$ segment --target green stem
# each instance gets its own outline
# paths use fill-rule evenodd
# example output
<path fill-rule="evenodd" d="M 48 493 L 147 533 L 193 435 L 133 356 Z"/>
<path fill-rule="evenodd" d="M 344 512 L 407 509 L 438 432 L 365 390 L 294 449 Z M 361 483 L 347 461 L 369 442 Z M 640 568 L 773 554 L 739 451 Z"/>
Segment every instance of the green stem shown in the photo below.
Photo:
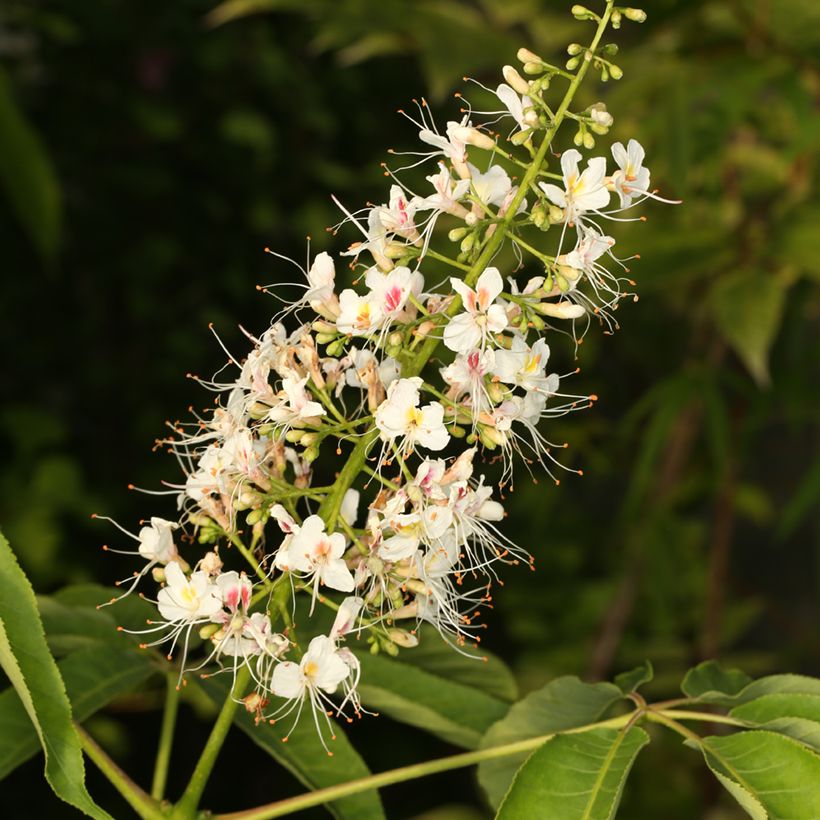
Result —
<path fill-rule="evenodd" d="M 232 723 L 233 718 L 239 704 L 238 700 L 244 691 L 250 676 L 247 666 L 243 666 L 238 672 L 230 694 L 225 700 L 188 784 L 180 800 L 175 806 L 172 816 L 173 820 L 193 820 L 203 792 L 216 762 L 217 757 Z"/>
<path fill-rule="evenodd" d="M 225 532 L 231 542 L 239 551 L 253 570 L 265 587 L 269 587 L 271 583 L 267 575 L 256 560 L 252 553 L 236 533 L 231 533 Z"/>
<path fill-rule="evenodd" d="M 666 709 L 658 710 L 656 706 L 654 711 L 663 715 L 670 719 L 685 720 L 693 720 L 724 724 L 734 726 L 744 729 L 747 725 L 744 721 L 724 715 L 707 712 L 672 709 Z"/>
<path fill-rule="evenodd" d="M 177 685 L 177 673 L 169 673 L 166 677 L 166 697 L 152 782 L 151 797 L 158 801 L 163 799 L 165 790 L 178 708 L 180 691 Z"/>
<path fill-rule="evenodd" d="M 146 793 L 136 784 L 127 775 L 105 752 L 82 726 L 75 724 L 75 728 L 79 736 L 82 748 L 86 754 L 140 817 L 146 820 L 162 820 L 165 816 L 161 810 L 159 803 Z"/>
<path fill-rule="evenodd" d="M 460 754 L 440 759 L 407 766 L 318 790 L 313 792 L 245 811 L 214 815 L 212 820 L 268 820 L 355 794 L 441 772 L 467 767 L 487 760 L 505 757 L 533 750 L 554 737 L 554 733 L 503 745 Z M 561 734 L 572 734 L 598 728 L 620 728 L 629 723 L 633 713 L 627 713 L 611 719 L 567 730 Z"/>

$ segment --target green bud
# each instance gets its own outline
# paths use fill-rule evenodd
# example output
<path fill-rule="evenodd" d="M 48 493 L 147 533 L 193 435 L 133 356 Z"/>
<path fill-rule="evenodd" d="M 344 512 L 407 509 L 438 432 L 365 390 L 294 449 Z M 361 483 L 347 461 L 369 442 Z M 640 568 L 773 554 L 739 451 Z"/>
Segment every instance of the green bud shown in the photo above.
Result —
<path fill-rule="evenodd" d="M 165 568 L 160 566 L 156 566 L 151 570 L 152 577 L 155 582 L 159 584 L 164 584 L 166 580 Z"/>
<path fill-rule="evenodd" d="M 344 347 L 345 338 L 340 338 L 328 345 L 326 349 L 326 354 L 331 357 L 339 357 L 343 353 Z"/>
<path fill-rule="evenodd" d="M 564 220 L 564 210 L 552 204 L 549 208 L 549 213 L 548 213 L 550 224 L 561 224 Z"/>
<path fill-rule="evenodd" d="M 470 433 L 466 438 L 466 442 L 471 445 L 477 442 L 477 437 L 474 433 Z"/>
<path fill-rule="evenodd" d="M 258 509 L 251 510 L 246 517 L 247 525 L 252 526 L 262 521 L 265 516 L 266 518 L 266 512 L 261 508 L 256 508 Z"/>
<path fill-rule="evenodd" d="M 290 429 L 285 435 L 285 440 L 290 443 L 295 444 L 299 444 L 305 434 L 304 431 L 300 430 Z"/>
<path fill-rule="evenodd" d="M 392 657 L 397 657 L 399 654 L 399 648 L 393 643 L 385 643 L 382 647 L 383 651 L 387 654 Z"/>
<path fill-rule="evenodd" d="M 574 4 L 571 10 L 572 15 L 579 20 L 590 20 L 597 19 L 597 16 L 587 8 L 579 4 Z"/>
<path fill-rule="evenodd" d="M 305 448 L 311 445 L 319 438 L 319 434 L 315 432 L 308 432 L 303 434 L 301 439 L 301 443 Z"/>
<path fill-rule="evenodd" d="M 487 395 L 494 404 L 499 404 L 505 399 L 505 391 L 498 382 L 490 382 L 487 386 Z"/>
<path fill-rule="evenodd" d="M 621 68 L 615 64 L 611 64 L 609 70 L 611 76 L 615 81 L 620 80 L 623 76 L 623 72 Z"/>
<path fill-rule="evenodd" d="M 317 459 L 320 453 L 319 447 L 314 445 L 305 449 L 302 455 L 303 459 L 308 463 L 311 463 Z"/>
<path fill-rule="evenodd" d="M 379 654 L 379 647 L 378 643 L 374 641 L 371 645 L 370 650 L 370 654 L 375 655 Z"/>
<path fill-rule="evenodd" d="M 613 29 L 619 29 L 621 25 L 622 20 L 622 16 L 620 10 L 614 10 L 611 16 L 610 21 Z"/>
<path fill-rule="evenodd" d="M 199 630 L 199 637 L 203 640 L 207 640 L 217 633 L 221 629 L 221 625 L 214 623 L 203 625 Z"/>
<path fill-rule="evenodd" d="M 522 47 L 517 52 L 517 59 L 523 63 L 533 63 L 542 64 L 544 63 L 543 59 L 529 49 Z"/>
<path fill-rule="evenodd" d="M 540 202 L 532 207 L 530 214 L 531 221 L 536 227 L 541 228 L 546 224 L 548 228 L 549 226 L 547 211 L 543 203 Z"/>
<path fill-rule="evenodd" d="M 460 228 L 455 228 L 449 231 L 448 235 L 448 239 L 452 242 L 456 242 L 461 240 L 468 232 L 468 228 L 464 227 L 458 227 Z"/>
<path fill-rule="evenodd" d="M 544 330 L 546 323 L 538 316 L 534 314 L 530 314 L 530 322 L 535 329 L 539 331 Z"/>
<path fill-rule="evenodd" d="M 464 428 L 457 425 L 452 425 L 449 429 L 450 435 L 455 438 L 464 438 L 466 434 L 466 430 Z"/>
<path fill-rule="evenodd" d="M 411 648 L 418 645 L 418 637 L 404 630 L 393 628 L 388 631 L 388 634 L 392 642 L 397 645 L 406 648 Z"/>
<path fill-rule="evenodd" d="M 633 22 L 642 23 L 646 21 L 647 15 L 644 10 L 635 8 L 625 8 L 623 11 L 624 16 L 629 20 Z"/>
<path fill-rule="evenodd" d="M 388 335 L 387 341 L 389 345 L 394 346 L 401 346 L 404 340 L 403 334 L 399 331 L 395 331 Z"/>
<path fill-rule="evenodd" d="M 476 238 L 475 233 L 471 233 L 464 237 L 461 243 L 460 248 L 462 253 L 468 253 L 473 247 L 475 243 Z"/>
<path fill-rule="evenodd" d="M 498 445 L 492 436 L 489 428 L 481 427 L 479 437 L 482 444 L 485 448 L 491 451 L 496 449 Z M 493 433 L 496 432 L 492 427 Z"/>
<path fill-rule="evenodd" d="M 586 132 L 583 126 L 581 126 L 574 136 L 573 141 L 576 147 L 580 147 L 584 144 Z"/>
<path fill-rule="evenodd" d="M 571 43 L 567 48 L 567 53 L 571 56 L 576 56 L 580 54 L 583 50 L 583 46 L 578 43 Z"/>
<path fill-rule="evenodd" d="M 591 135 L 588 131 L 584 133 L 582 140 L 585 149 L 590 150 L 595 147 L 595 140 L 592 134 Z"/>
<path fill-rule="evenodd" d="M 542 63 L 534 62 L 526 62 L 523 66 L 523 70 L 525 74 L 532 75 L 537 75 L 543 73 L 544 67 Z"/>
<path fill-rule="evenodd" d="M 581 61 L 579 57 L 573 57 L 566 62 L 565 66 L 568 71 L 574 71 L 579 65 Z"/>
<path fill-rule="evenodd" d="M 603 54 L 610 57 L 618 54 L 619 50 L 619 46 L 615 43 L 611 43 L 603 46 L 601 50 Z"/>
<path fill-rule="evenodd" d="M 555 283 L 561 292 L 566 293 L 570 289 L 570 285 L 568 281 L 562 276 L 560 274 L 556 274 L 555 279 Z"/>
<path fill-rule="evenodd" d="M 385 349 L 388 356 L 395 358 L 402 352 L 403 346 L 399 344 L 395 345 L 387 345 Z"/>
<path fill-rule="evenodd" d="M 335 333 L 317 333 L 315 337 L 317 344 L 323 345 L 327 344 L 335 339 L 337 334 Z"/>
<path fill-rule="evenodd" d="M 532 135 L 532 131 L 529 129 L 517 132 L 509 139 L 513 144 L 519 146 L 529 141 Z"/>

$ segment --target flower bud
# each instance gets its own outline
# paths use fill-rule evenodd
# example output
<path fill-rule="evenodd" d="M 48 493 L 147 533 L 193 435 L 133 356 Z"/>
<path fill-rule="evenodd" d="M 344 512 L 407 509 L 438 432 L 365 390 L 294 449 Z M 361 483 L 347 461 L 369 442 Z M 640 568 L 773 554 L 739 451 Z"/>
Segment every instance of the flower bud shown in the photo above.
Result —
<path fill-rule="evenodd" d="M 412 648 L 418 645 L 418 637 L 404 630 L 393 628 L 388 631 L 388 636 L 393 643 L 404 648 Z"/>
<path fill-rule="evenodd" d="M 322 345 L 327 344 L 335 339 L 337 335 L 335 331 L 334 333 L 317 333 L 315 339 L 317 344 Z"/>
<path fill-rule="evenodd" d="M 502 70 L 503 77 L 508 84 L 519 94 L 526 95 L 530 93 L 530 85 L 528 81 L 524 79 L 514 67 L 505 64 Z"/>
<path fill-rule="evenodd" d="M 543 65 L 544 63 L 543 59 L 529 49 L 522 47 L 517 51 L 517 59 L 523 63 L 538 63 Z"/>
<path fill-rule="evenodd" d="M 452 133 L 455 138 L 462 141 L 467 144 L 486 150 L 493 150 L 495 147 L 495 142 L 492 138 L 472 127 L 466 126 L 458 126 L 452 129 Z"/>
<path fill-rule="evenodd" d="M 610 20 L 613 29 L 619 29 L 621 25 L 622 19 L 622 15 L 620 11 L 616 9 L 612 13 Z"/>
<path fill-rule="evenodd" d="M 311 463 L 317 459 L 320 453 L 319 447 L 314 445 L 304 450 L 302 457 L 307 464 Z"/>
<path fill-rule="evenodd" d="M 462 427 L 457 425 L 453 425 L 449 427 L 450 435 L 455 438 L 463 438 L 466 434 L 466 430 Z"/>
<path fill-rule="evenodd" d="M 609 68 L 609 73 L 613 80 L 620 80 L 623 76 L 623 72 L 621 68 L 615 64 L 611 64 Z"/>
<path fill-rule="evenodd" d="M 537 75 L 543 73 L 544 67 L 542 63 L 538 62 L 525 62 L 523 66 L 523 70 L 525 74 L 532 75 Z"/>
<path fill-rule="evenodd" d="M 494 450 L 500 445 L 504 443 L 504 435 L 494 427 L 481 426 L 479 437 L 483 446 L 489 450 Z"/>
<path fill-rule="evenodd" d="M 344 349 L 344 339 L 340 338 L 333 342 L 328 345 L 326 349 L 326 354 L 331 357 L 337 357 L 341 355 Z"/>
<path fill-rule="evenodd" d="M 583 46 L 578 43 L 571 43 L 567 48 L 567 53 L 571 56 L 576 56 L 580 54 L 583 50 Z"/>
<path fill-rule="evenodd" d="M 559 224 L 564 222 L 565 215 L 564 210 L 554 205 L 550 205 L 548 214 L 549 220 L 551 224 Z"/>
<path fill-rule="evenodd" d="M 583 140 L 582 140 L 584 148 L 588 150 L 592 150 L 595 146 L 595 140 L 592 134 L 587 131 L 583 135 Z"/>
<path fill-rule="evenodd" d="M 461 243 L 460 248 L 463 253 L 468 253 L 473 247 L 475 243 L 476 238 L 474 233 L 470 233 L 463 239 Z"/>
<path fill-rule="evenodd" d="M 532 107 L 525 110 L 523 118 L 524 122 L 528 125 L 532 127 L 540 125 L 541 123 L 538 112 Z"/>
<path fill-rule="evenodd" d="M 313 444 L 319 437 L 316 432 L 308 432 L 303 434 L 301 438 L 301 442 L 302 446 L 307 447 Z"/>
<path fill-rule="evenodd" d="M 404 338 L 401 332 L 396 331 L 388 335 L 388 344 L 395 346 L 399 346 L 403 344 Z"/>
<path fill-rule="evenodd" d="M 574 71 L 579 66 L 580 62 L 580 57 L 575 56 L 568 60 L 565 64 L 566 69 L 569 71 Z"/>
<path fill-rule="evenodd" d="M 285 440 L 289 443 L 295 444 L 299 444 L 305 434 L 304 431 L 292 429 L 287 431 L 285 435 Z"/>
<path fill-rule="evenodd" d="M 337 331 L 336 326 L 324 320 L 316 320 L 311 325 L 311 329 L 316 332 L 322 334 L 335 334 Z"/>
<path fill-rule="evenodd" d="M 487 395 L 494 404 L 499 404 L 505 399 L 505 391 L 499 383 L 495 382 L 490 382 L 487 386 Z"/>
<path fill-rule="evenodd" d="M 597 15 L 585 7 L 579 4 L 574 4 L 571 10 L 572 15 L 579 20 L 593 20 L 598 19 Z"/>
<path fill-rule="evenodd" d="M 530 323 L 535 330 L 542 331 L 546 327 L 546 323 L 538 316 L 534 314 L 530 314 Z"/>
<path fill-rule="evenodd" d="M 510 138 L 510 142 L 517 146 L 522 145 L 531 139 L 532 134 L 531 130 L 527 129 L 516 133 Z"/>
<path fill-rule="evenodd" d="M 564 319 L 577 319 L 584 315 L 586 311 L 583 306 L 566 301 L 557 303 L 543 302 L 533 306 L 539 313 L 553 318 Z"/>
<path fill-rule="evenodd" d="M 459 241 L 464 238 L 468 231 L 468 228 L 462 227 L 458 227 L 460 228 L 455 228 L 449 231 L 448 238 L 451 242 L 455 242 Z"/>
<path fill-rule="evenodd" d="M 202 626 L 199 630 L 198 635 L 203 640 L 207 640 L 214 636 L 222 627 L 218 624 L 214 623 L 210 623 Z"/>
<path fill-rule="evenodd" d="M 644 10 L 636 8 L 625 8 L 623 11 L 624 16 L 629 20 L 633 22 L 642 23 L 647 19 L 647 15 Z"/>
<path fill-rule="evenodd" d="M 261 521 L 266 518 L 267 514 L 265 510 L 261 508 L 256 508 L 258 509 L 251 510 L 246 517 L 246 521 L 249 526 L 253 526 Z"/>
<path fill-rule="evenodd" d="M 208 551 L 199 563 L 199 569 L 210 575 L 218 575 L 222 568 L 223 564 L 216 551 Z"/>
<path fill-rule="evenodd" d="M 165 572 L 165 568 L 160 566 L 156 566 L 151 570 L 152 577 L 155 582 L 159 584 L 164 584 L 166 579 Z"/>

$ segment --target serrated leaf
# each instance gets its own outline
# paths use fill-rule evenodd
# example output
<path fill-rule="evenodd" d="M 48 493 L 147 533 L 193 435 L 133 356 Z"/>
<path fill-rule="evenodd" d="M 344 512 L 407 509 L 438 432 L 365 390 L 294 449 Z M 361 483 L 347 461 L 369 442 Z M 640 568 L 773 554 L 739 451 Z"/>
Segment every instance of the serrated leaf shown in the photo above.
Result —
<path fill-rule="evenodd" d="M 150 656 L 126 645 L 120 648 L 99 644 L 80 650 L 59 662 L 58 667 L 66 688 L 74 719 L 81 722 L 103 708 L 115 698 L 136 688 L 157 671 Z M 14 689 L 7 689 L 0 694 L 0 780 L 39 751 L 39 741 L 35 729 Z"/>
<path fill-rule="evenodd" d="M 291 733 L 292 718 L 272 725 L 265 722 L 256 725 L 253 716 L 241 707 L 235 715 L 234 722 L 255 744 L 264 750 L 308 788 L 314 790 L 368 776 L 370 771 L 341 728 L 334 724 L 336 739 L 328 742 L 333 755 L 329 756 L 322 745 L 313 722 L 306 713 Z M 340 820 L 384 820 L 384 813 L 378 792 L 374 790 L 339 799 L 327 805 L 328 810 Z M 223 676 L 204 679 L 198 683 L 216 704 L 221 704 L 229 694 L 230 680 Z M 287 743 L 282 741 L 288 735 Z"/>
<path fill-rule="evenodd" d="M 540 689 L 533 692 L 511 707 L 506 716 L 491 727 L 481 741 L 481 749 L 558 732 L 596 722 L 618 701 L 624 697 L 622 691 L 612 683 L 587 684 L 572 675 L 555 679 Z M 493 807 L 498 808 L 516 772 L 529 753 L 524 753 L 481 762 L 478 769 L 479 781 Z"/>
<path fill-rule="evenodd" d="M 769 274 L 756 271 L 737 271 L 723 277 L 716 282 L 710 296 L 710 304 L 715 321 L 729 343 L 734 349 L 758 384 L 767 385 L 769 381 L 768 356 L 781 322 L 785 300 L 785 285 L 783 281 Z"/>
<path fill-rule="evenodd" d="M 457 651 L 443 639 L 435 629 L 423 627 L 419 632 L 419 646 L 401 651 L 397 660 L 417 667 L 437 676 L 483 691 L 499 699 L 511 702 L 518 698 L 518 688 L 514 677 L 508 666 L 499 658 L 491 653 L 461 646 Z"/>
<path fill-rule="evenodd" d="M 745 703 L 769 694 L 793 694 L 820 695 L 820 679 L 796 674 L 779 674 L 763 677 L 750 683 L 736 696 L 735 703 Z"/>
<path fill-rule="evenodd" d="M 13 211 L 39 255 L 47 262 L 53 261 L 59 242 L 61 211 L 59 186 L 50 160 L 37 134 L 26 120 L 15 103 L 9 81 L 4 73 L 0 70 L 0 182 Z"/>
<path fill-rule="evenodd" d="M 712 769 L 713 773 L 718 780 L 734 798 L 753 820 L 768 820 L 768 814 L 758 800 L 744 788 L 734 781 L 719 772 Z"/>
<path fill-rule="evenodd" d="M 775 693 L 762 696 L 744 703 L 732 709 L 729 714 L 733 717 L 752 723 L 758 724 L 784 717 L 795 717 L 820 722 L 820 695 L 814 695 L 794 693 Z"/>
<path fill-rule="evenodd" d="M 760 729 L 776 732 L 792 738 L 820 753 L 820 722 L 800 718 L 784 717 L 769 721 L 760 725 Z"/>
<path fill-rule="evenodd" d="M 407 652 L 394 659 L 381 655 L 373 656 L 364 651 L 354 650 L 361 663 L 361 679 L 359 691 L 364 704 L 395 719 L 428 731 L 454 744 L 467 748 L 476 748 L 487 729 L 507 712 L 509 704 L 480 690 L 429 672 L 403 661 Z"/>
<path fill-rule="evenodd" d="M 85 607 L 70 606 L 47 596 L 37 596 L 37 604 L 49 646 L 54 655 L 62 655 L 103 642 L 123 644 L 123 636 L 117 631 L 111 618 L 103 612 Z"/>
<path fill-rule="evenodd" d="M 498 820 L 556 820 L 609 820 L 614 817 L 619 803 L 624 783 L 638 753 L 649 741 L 649 735 L 639 727 L 624 729 L 599 728 L 570 735 L 560 735 L 548 741 L 534 752 L 517 773 L 497 815 Z"/>
<path fill-rule="evenodd" d="M 120 594 L 115 588 L 93 583 L 68 585 L 54 593 L 50 598 L 58 603 L 73 607 L 79 607 L 95 610 L 98 615 L 108 617 L 113 625 L 121 625 L 129 629 L 145 629 L 146 620 L 156 616 L 156 609 L 154 605 L 136 595 L 126 597 L 109 606 L 98 607 L 111 601 Z"/>
<path fill-rule="evenodd" d="M 729 790 L 741 805 L 748 809 L 748 794 L 767 814 L 752 814 L 753 817 L 769 817 L 782 820 L 816 820 L 820 815 L 820 756 L 805 746 L 788 737 L 770 731 L 752 730 L 726 736 L 704 738 L 700 745 L 708 765 L 720 778 L 723 784 L 727 778 L 738 787 Z"/>
<path fill-rule="evenodd" d="M 49 651 L 31 585 L 19 566 L 5 538 L 0 534 L 0 664 L 17 693 L 43 748 L 45 759 L 45 777 L 57 796 L 91 817 L 110 820 L 110 816 L 93 802 L 84 785 L 84 764 L 79 738 L 72 723 L 71 707 L 57 666 Z"/>
<path fill-rule="evenodd" d="M 686 696 L 706 702 L 721 705 L 728 705 L 735 702 L 735 697 L 747 686 L 752 682 L 752 678 L 740 670 L 726 668 L 714 660 L 708 660 L 687 671 L 680 688 Z"/>
<path fill-rule="evenodd" d="M 647 660 L 641 665 L 632 670 L 617 675 L 614 679 L 614 684 L 626 695 L 635 691 L 641 686 L 646 683 L 651 682 L 654 676 L 654 671 L 651 662 Z"/>

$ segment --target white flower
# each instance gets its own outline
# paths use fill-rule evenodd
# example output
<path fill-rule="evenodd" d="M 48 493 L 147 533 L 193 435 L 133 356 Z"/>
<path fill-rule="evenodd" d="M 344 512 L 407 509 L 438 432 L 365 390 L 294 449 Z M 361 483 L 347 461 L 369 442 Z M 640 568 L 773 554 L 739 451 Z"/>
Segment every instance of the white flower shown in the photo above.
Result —
<path fill-rule="evenodd" d="M 307 274 L 308 288 L 303 298 L 316 310 L 335 299 L 334 289 L 335 285 L 335 266 L 332 258 L 327 252 L 321 252 L 315 258 Z"/>
<path fill-rule="evenodd" d="M 605 157 L 592 157 L 583 173 L 579 173 L 578 164 L 582 157 L 577 149 L 569 149 L 562 154 L 561 163 L 565 188 L 563 190 L 554 184 L 539 182 L 541 188 L 552 203 L 565 210 L 565 221 L 570 224 L 577 223 L 582 214 L 607 207 L 611 195 L 605 186 L 606 162 Z"/>
<path fill-rule="evenodd" d="M 443 423 L 444 409 L 440 403 L 434 401 L 421 408 L 419 390 L 423 382 L 419 376 L 407 379 L 400 379 L 390 384 L 385 401 L 377 408 L 375 415 L 375 423 L 380 432 L 382 440 L 386 442 L 401 439 L 401 450 L 407 454 L 417 445 L 436 451 L 444 448 L 449 440 L 449 435 Z"/>
<path fill-rule="evenodd" d="M 397 185 L 392 185 L 390 191 L 390 199 L 388 204 L 379 206 L 379 218 L 385 232 L 399 235 L 408 239 L 415 239 L 418 235 L 414 221 L 415 203 L 408 201 L 401 187 Z"/>
<path fill-rule="evenodd" d="M 512 184 L 508 174 L 501 166 L 495 165 L 490 167 L 487 172 L 483 174 L 470 164 L 472 186 L 476 195 L 486 205 L 500 206 L 512 189 Z"/>
<path fill-rule="evenodd" d="M 315 578 L 314 596 L 319 585 L 323 584 L 333 589 L 348 592 L 354 589 L 353 577 L 342 557 L 345 551 L 345 537 L 340 533 L 326 534 L 324 520 L 317 515 L 310 515 L 283 543 L 276 555 L 275 564 L 280 569 L 306 574 Z"/>
<path fill-rule="evenodd" d="M 514 336 L 510 350 L 499 349 L 495 354 L 495 361 L 492 372 L 501 382 L 521 387 L 528 391 L 535 391 L 551 394 L 557 392 L 559 381 L 557 374 L 546 375 L 545 370 L 549 357 L 549 347 L 543 339 L 538 339 L 531 349 L 522 338 Z"/>
<path fill-rule="evenodd" d="M 470 190 L 470 179 L 453 180 L 451 173 L 443 163 L 439 163 L 439 173 L 425 178 L 433 185 L 436 193 L 417 201 L 415 210 L 431 210 L 448 213 L 463 218 L 467 215 L 467 210 L 460 202 Z"/>
<path fill-rule="evenodd" d="M 340 314 L 336 321 L 337 328 L 342 333 L 349 335 L 368 336 L 380 328 L 384 317 L 378 300 L 373 294 L 361 295 L 351 289 L 344 289 L 340 295 Z"/>
<path fill-rule="evenodd" d="M 646 154 L 640 143 L 634 139 L 630 139 L 626 149 L 620 141 L 612 145 L 611 152 L 619 169 L 612 175 L 612 185 L 615 191 L 620 196 L 621 207 L 626 208 L 630 206 L 634 197 L 643 195 L 648 192 L 650 181 L 650 170 L 642 166 Z"/>
<path fill-rule="evenodd" d="M 611 249 L 616 241 L 611 237 L 602 235 L 593 228 L 584 228 L 583 237 L 578 243 L 575 249 L 568 254 L 564 254 L 558 257 L 558 263 L 586 272 L 591 271 L 597 259 Z"/>
<path fill-rule="evenodd" d="M 466 393 L 470 398 L 470 405 L 473 409 L 473 416 L 490 404 L 485 384 L 485 376 L 494 370 L 496 352 L 490 348 L 483 351 L 477 349 L 465 354 L 458 354 L 450 365 L 441 369 L 442 378 L 451 389 L 448 396 L 456 400 Z"/>
<path fill-rule="evenodd" d="M 218 588 L 212 583 L 208 573 L 198 571 L 191 574 L 190 579 L 186 577 L 178 563 L 172 562 L 165 569 L 166 584 L 159 592 L 157 597 L 158 609 L 163 618 L 170 623 L 206 620 L 216 615 L 222 607 L 222 603 Z"/>
<path fill-rule="evenodd" d="M 325 411 L 321 404 L 310 399 L 305 387 L 308 380 L 307 376 L 300 379 L 293 376 L 286 376 L 282 382 L 282 390 L 284 395 L 276 406 L 272 407 L 267 416 L 268 420 L 278 424 L 284 424 L 311 419 L 325 415 Z"/>
<path fill-rule="evenodd" d="M 336 641 L 351 631 L 364 605 L 364 600 L 359 597 L 353 597 L 352 596 L 344 599 L 340 605 L 329 636 L 331 640 Z"/>
<path fill-rule="evenodd" d="M 166 564 L 177 559 L 178 553 L 171 533 L 178 528 L 178 524 L 158 517 L 151 517 L 149 526 L 145 526 L 141 528 L 138 534 L 139 545 L 138 550 L 139 554 L 147 560 L 153 563 L 161 563 Z"/>
<path fill-rule="evenodd" d="M 437 149 L 436 153 L 444 156 L 457 165 L 466 163 L 467 156 L 466 149 L 466 144 L 458 135 L 461 128 L 468 124 L 468 120 L 466 116 L 461 123 L 448 120 L 445 137 L 427 128 L 422 128 L 419 133 L 419 139 Z"/>
<path fill-rule="evenodd" d="M 503 290 L 503 284 L 498 268 L 488 267 L 477 279 L 475 291 L 459 279 L 451 278 L 452 288 L 462 296 L 464 311 L 451 319 L 444 330 L 443 339 L 445 346 L 456 353 L 468 353 L 477 348 L 484 348 L 487 338 L 493 334 L 503 331 L 509 323 L 503 307 L 494 303 Z"/>
<path fill-rule="evenodd" d="M 416 296 L 420 293 L 423 286 L 423 278 L 420 273 L 411 271 L 408 267 L 399 266 L 385 274 L 376 267 L 368 269 L 365 279 L 365 284 L 371 290 L 367 298 L 375 304 L 382 323 L 388 323 L 398 317 L 404 308 L 411 294 Z"/>
<path fill-rule="evenodd" d="M 532 117 L 525 114 L 525 109 L 533 107 L 532 100 L 526 95 L 519 96 L 513 88 L 505 83 L 501 83 L 496 89 L 495 94 L 507 109 L 522 131 L 527 129 L 533 123 L 533 119 L 537 124 L 537 115 Z"/>

